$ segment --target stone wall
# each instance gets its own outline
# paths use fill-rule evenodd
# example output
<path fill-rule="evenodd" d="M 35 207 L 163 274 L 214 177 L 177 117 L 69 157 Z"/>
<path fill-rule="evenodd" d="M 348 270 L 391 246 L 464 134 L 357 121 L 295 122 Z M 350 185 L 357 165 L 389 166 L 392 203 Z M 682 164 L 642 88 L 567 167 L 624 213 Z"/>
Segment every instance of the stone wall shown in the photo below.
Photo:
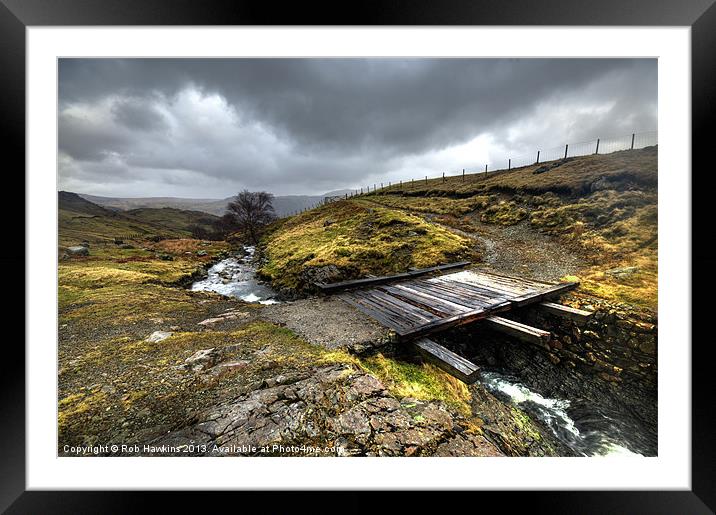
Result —
<path fill-rule="evenodd" d="M 657 316 L 652 312 L 609 302 L 579 294 L 569 294 L 559 299 L 560 304 L 595 312 L 587 324 L 579 324 L 532 307 L 511 312 L 509 318 L 552 332 L 556 337 L 544 346 L 552 362 L 570 367 L 577 367 L 583 372 L 593 373 L 601 379 L 615 384 L 626 383 L 637 383 L 650 389 L 657 389 Z"/>

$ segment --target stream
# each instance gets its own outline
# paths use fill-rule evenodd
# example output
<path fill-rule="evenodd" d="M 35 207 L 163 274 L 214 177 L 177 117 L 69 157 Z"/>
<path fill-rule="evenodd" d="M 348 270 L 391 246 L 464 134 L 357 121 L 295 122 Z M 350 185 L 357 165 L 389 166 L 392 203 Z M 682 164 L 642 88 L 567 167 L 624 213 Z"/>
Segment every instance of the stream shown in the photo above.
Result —
<path fill-rule="evenodd" d="M 191 287 L 191 291 L 211 291 L 225 296 L 238 298 L 246 302 L 257 302 L 261 304 L 274 304 L 278 302 L 275 298 L 277 293 L 266 284 L 258 281 L 255 274 L 256 270 L 253 263 L 255 250 L 254 246 L 244 246 L 245 255 L 241 258 L 231 257 L 214 264 L 207 272 L 207 278 L 193 283 Z"/>
<path fill-rule="evenodd" d="M 592 406 L 581 409 L 568 400 L 547 398 L 532 390 L 515 378 L 495 372 L 484 371 L 481 381 L 492 393 L 527 413 L 551 431 L 558 442 L 572 451 L 578 456 L 621 456 L 640 457 L 644 455 L 630 449 L 635 446 L 625 438 L 617 419 L 599 411 Z"/>

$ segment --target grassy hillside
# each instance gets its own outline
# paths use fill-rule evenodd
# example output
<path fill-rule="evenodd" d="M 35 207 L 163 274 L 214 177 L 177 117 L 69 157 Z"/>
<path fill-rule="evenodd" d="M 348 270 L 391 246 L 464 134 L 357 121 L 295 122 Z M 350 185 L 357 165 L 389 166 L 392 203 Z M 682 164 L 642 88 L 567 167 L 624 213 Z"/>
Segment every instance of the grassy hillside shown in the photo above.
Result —
<path fill-rule="evenodd" d="M 213 230 L 213 223 L 217 221 L 219 217 L 204 212 L 178 209 L 169 207 L 162 208 L 139 208 L 126 211 L 126 214 L 131 217 L 145 222 L 169 228 L 178 231 L 185 231 L 189 232 L 193 226 L 198 226 L 203 228 L 208 231 Z"/>
<path fill-rule="evenodd" d="M 115 238 L 125 239 L 136 238 L 146 238 L 157 236 L 164 238 L 178 238 L 190 236 L 189 231 L 181 228 L 181 222 L 185 218 L 179 217 L 180 223 L 167 223 L 170 216 L 165 216 L 166 220 L 161 223 L 151 217 L 144 218 L 104 208 L 86 200 L 76 194 L 69 192 L 58 192 L 58 213 L 59 245 L 64 246 L 76 245 L 83 241 L 87 241 L 91 243 L 106 243 L 113 242 Z"/>
<path fill-rule="evenodd" d="M 267 261 L 263 271 L 276 285 L 302 289 L 313 275 L 312 269 L 333 265 L 340 272 L 333 274 L 335 279 L 401 271 L 410 266 L 424 266 L 474 255 L 480 246 L 465 236 L 478 235 L 481 226 L 506 227 L 518 224 L 558 240 L 588 264 L 577 273 L 583 290 L 608 299 L 655 307 L 657 299 L 657 147 L 575 158 L 491 173 L 409 182 L 366 195 L 328 205 L 285 221 L 270 234 L 265 245 Z"/>
<path fill-rule="evenodd" d="M 375 206 L 363 199 L 339 201 L 310 211 L 279 223 L 265 238 L 264 254 L 267 260 L 259 272 L 277 287 L 310 292 L 314 280 L 333 281 L 370 275 L 378 275 L 403 271 L 410 267 L 424 267 L 471 257 L 473 253 L 469 240 L 435 224 L 430 223 L 419 216 L 398 210 Z"/>

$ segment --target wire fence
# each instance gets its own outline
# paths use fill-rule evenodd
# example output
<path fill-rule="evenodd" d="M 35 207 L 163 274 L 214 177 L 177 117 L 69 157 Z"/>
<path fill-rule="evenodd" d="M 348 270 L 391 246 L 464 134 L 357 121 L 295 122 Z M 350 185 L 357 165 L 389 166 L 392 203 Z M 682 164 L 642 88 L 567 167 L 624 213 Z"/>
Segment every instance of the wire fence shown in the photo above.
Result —
<path fill-rule="evenodd" d="M 603 155 L 621 151 L 636 150 L 658 145 L 658 131 L 648 131 L 618 136 L 567 144 L 550 148 L 537 150 L 530 154 L 511 156 L 475 167 L 468 168 L 457 171 L 447 171 L 435 176 L 427 176 L 394 182 L 390 181 L 378 183 L 357 188 L 352 191 L 341 196 L 326 197 L 322 201 L 287 216 L 292 216 L 334 201 L 369 194 L 394 191 L 402 191 L 404 187 L 413 187 L 421 183 L 428 185 L 430 180 L 440 179 L 444 182 L 451 177 L 461 177 L 463 181 L 468 176 L 473 176 L 482 174 L 486 176 L 492 173 L 520 168 L 527 166 L 533 166 L 543 163 L 577 157 L 592 155 Z"/>

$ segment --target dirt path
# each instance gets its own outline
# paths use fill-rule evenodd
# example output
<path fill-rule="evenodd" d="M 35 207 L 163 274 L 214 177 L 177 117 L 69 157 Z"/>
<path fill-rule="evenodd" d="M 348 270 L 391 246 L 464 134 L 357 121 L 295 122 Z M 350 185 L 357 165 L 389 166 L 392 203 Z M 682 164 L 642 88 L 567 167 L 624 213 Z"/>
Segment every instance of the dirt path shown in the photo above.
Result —
<path fill-rule="evenodd" d="M 536 280 L 555 281 L 566 275 L 573 275 L 586 265 L 583 259 L 566 246 L 554 238 L 532 230 L 527 222 L 511 226 L 505 226 L 483 223 L 478 220 L 470 219 L 471 224 L 478 229 L 474 232 L 467 232 L 442 224 L 446 229 L 476 241 L 479 250 L 484 257 L 484 264 L 487 268 L 510 275 L 518 275 Z M 432 223 L 439 223 L 432 219 Z"/>
<path fill-rule="evenodd" d="M 356 351 L 363 351 L 386 343 L 389 339 L 389 331 L 368 317 L 336 297 L 312 298 L 264 306 L 260 312 L 261 318 L 289 328 L 308 342 L 324 346 L 328 348 L 343 347 L 348 347 Z"/>

